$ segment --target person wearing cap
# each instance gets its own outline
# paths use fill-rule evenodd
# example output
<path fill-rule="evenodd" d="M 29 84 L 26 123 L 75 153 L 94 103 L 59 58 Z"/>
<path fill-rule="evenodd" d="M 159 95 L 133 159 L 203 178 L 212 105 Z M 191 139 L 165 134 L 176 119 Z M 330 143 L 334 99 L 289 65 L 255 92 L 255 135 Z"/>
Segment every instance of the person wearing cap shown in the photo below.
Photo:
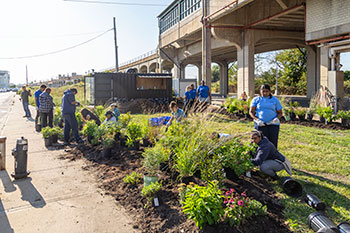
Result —
<path fill-rule="evenodd" d="M 280 125 L 280 120 L 279 120 L 282 116 L 282 106 L 279 100 L 271 94 L 271 90 L 269 85 L 266 84 L 261 86 L 260 91 L 260 96 L 256 97 L 252 100 L 249 113 L 252 118 L 253 118 L 255 123 L 254 126 L 255 129 L 263 132 L 263 133 L 273 144 L 277 148 L 278 144 L 278 140 Z"/>
<path fill-rule="evenodd" d="M 75 95 L 77 94 L 77 90 L 76 88 L 72 88 L 65 91 L 63 96 L 62 98 L 62 102 L 61 107 L 62 117 L 64 121 L 64 144 L 67 145 L 70 143 L 70 130 L 72 130 L 73 135 L 77 143 L 81 144 L 83 141 L 79 135 L 78 128 L 78 123 L 75 115 L 76 107 L 80 105 L 80 103 L 79 102 L 75 100 Z"/>
<path fill-rule="evenodd" d="M 25 113 L 25 116 L 22 117 L 31 117 L 31 113 L 29 109 L 29 96 L 32 96 L 31 92 L 29 92 L 31 91 L 26 89 L 26 86 L 23 86 L 22 89 L 21 96 L 20 94 L 22 102 Z"/>
<path fill-rule="evenodd" d="M 111 111 L 107 111 L 105 114 L 106 118 L 104 122 L 106 123 L 107 122 L 117 122 L 116 117 L 115 117 L 113 112 Z"/>
<path fill-rule="evenodd" d="M 117 109 L 117 105 L 116 103 L 112 103 L 110 106 L 116 120 L 117 121 L 118 121 L 120 116 L 120 112 L 118 108 Z"/>
<path fill-rule="evenodd" d="M 41 115 L 39 109 L 40 105 L 39 98 L 40 94 L 42 94 L 46 88 L 46 85 L 42 84 L 39 88 L 34 94 L 35 100 L 35 104 L 37 112 L 35 119 L 35 128 L 40 122 L 40 117 Z"/>
<path fill-rule="evenodd" d="M 39 105 L 39 110 L 41 114 L 41 120 L 42 128 L 46 127 L 48 125 L 51 129 L 53 126 L 53 112 L 55 105 L 54 101 L 53 103 L 53 98 L 50 94 L 51 92 L 51 88 L 46 88 L 46 89 L 39 97 L 40 107 Z"/>
<path fill-rule="evenodd" d="M 285 169 L 288 174 L 292 176 L 292 169 L 291 164 L 287 158 L 277 150 L 275 146 L 264 136 L 262 132 L 257 130 L 253 130 L 250 134 L 250 138 L 251 142 L 256 144 L 258 147 L 255 154 L 251 155 L 254 157 L 251 160 L 252 163 L 260 168 L 261 172 L 271 177 L 272 179 L 277 180 L 278 178 L 277 172 Z"/>

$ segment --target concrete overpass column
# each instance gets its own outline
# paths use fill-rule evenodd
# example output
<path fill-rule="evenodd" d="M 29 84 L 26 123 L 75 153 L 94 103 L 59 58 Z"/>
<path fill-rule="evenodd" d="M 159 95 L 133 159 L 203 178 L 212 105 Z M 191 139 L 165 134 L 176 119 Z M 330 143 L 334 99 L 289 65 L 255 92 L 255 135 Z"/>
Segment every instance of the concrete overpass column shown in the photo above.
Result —
<path fill-rule="evenodd" d="M 307 97 L 310 98 L 319 90 L 320 81 L 319 70 L 317 69 L 318 65 L 317 58 L 317 47 L 313 46 L 311 47 L 307 47 Z"/>
<path fill-rule="evenodd" d="M 324 91 L 327 86 L 328 89 L 328 72 L 330 69 L 329 49 L 330 48 L 322 47 L 321 47 L 320 50 L 320 68 L 319 66 L 320 72 L 320 84 L 321 90 L 323 90 Z"/>
<path fill-rule="evenodd" d="M 228 63 L 225 61 L 221 61 L 223 62 L 218 62 L 218 63 L 220 67 L 220 94 L 226 97 L 228 93 Z"/>
<path fill-rule="evenodd" d="M 202 79 L 202 64 L 200 63 L 196 63 L 195 65 L 198 69 L 197 80 L 197 84 L 199 84 Z"/>
<path fill-rule="evenodd" d="M 254 63 L 254 39 L 252 31 L 243 31 L 242 34 L 242 45 L 240 49 L 239 47 L 237 51 L 238 71 L 237 96 L 238 97 L 245 91 L 248 96 L 253 97 L 255 92 L 254 89 L 254 68 L 255 70 Z"/>
<path fill-rule="evenodd" d="M 181 77 L 181 71 L 179 67 L 181 66 L 175 65 L 174 66 L 173 70 L 174 68 L 173 77 L 173 78 L 178 79 L 182 78 Z"/>
<path fill-rule="evenodd" d="M 185 70 L 186 66 L 181 64 L 180 66 L 181 68 L 181 74 L 180 75 L 181 79 L 185 79 Z"/>

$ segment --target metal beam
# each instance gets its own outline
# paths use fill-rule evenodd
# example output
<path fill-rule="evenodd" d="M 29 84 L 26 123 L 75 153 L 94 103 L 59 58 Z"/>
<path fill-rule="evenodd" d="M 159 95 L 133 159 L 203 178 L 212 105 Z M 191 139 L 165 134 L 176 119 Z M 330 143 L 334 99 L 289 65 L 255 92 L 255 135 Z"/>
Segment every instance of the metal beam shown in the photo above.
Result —
<path fill-rule="evenodd" d="M 288 8 L 287 5 L 282 1 L 284 0 L 276 0 L 276 1 L 282 8 L 284 10 Z"/>

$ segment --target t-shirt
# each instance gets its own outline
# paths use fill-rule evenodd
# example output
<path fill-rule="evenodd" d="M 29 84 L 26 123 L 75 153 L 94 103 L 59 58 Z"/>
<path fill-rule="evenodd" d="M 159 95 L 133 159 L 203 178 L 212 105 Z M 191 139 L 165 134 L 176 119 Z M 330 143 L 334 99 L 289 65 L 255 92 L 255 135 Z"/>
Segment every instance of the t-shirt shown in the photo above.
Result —
<path fill-rule="evenodd" d="M 40 92 L 40 89 L 36 91 L 34 95 L 35 97 L 36 98 L 37 98 L 36 102 L 36 106 L 39 107 L 40 106 L 39 97 L 42 92 L 41 90 Z"/>
<path fill-rule="evenodd" d="M 185 102 L 187 102 L 191 97 L 191 92 L 190 91 L 186 91 L 185 94 Z"/>
<path fill-rule="evenodd" d="M 209 87 L 206 85 L 202 86 L 202 85 L 198 87 L 198 96 L 203 98 L 207 98 L 209 95 Z"/>
<path fill-rule="evenodd" d="M 277 117 L 277 111 L 281 110 L 283 108 L 280 102 L 276 97 L 272 96 L 272 98 L 268 97 L 266 97 L 258 96 L 253 99 L 250 107 L 256 107 L 256 116 L 261 120 L 264 122 L 268 122 L 272 120 Z"/>
<path fill-rule="evenodd" d="M 178 122 L 181 121 L 183 117 L 184 119 L 185 115 L 185 114 L 183 110 L 179 108 L 178 108 L 176 113 L 172 112 L 172 114 L 175 118 L 177 123 Z"/>
<path fill-rule="evenodd" d="M 21 93 L 21 98 L 23 102 L 29 102 L 29 98 L 30 92 L 27 90 L 23 91 Z"/>
<path fill-rule="evenodd" d="M 190 98 L 194 100 L 196 97 L 197 92 L 196 89 L 192 89 L 190 92 Z"/>

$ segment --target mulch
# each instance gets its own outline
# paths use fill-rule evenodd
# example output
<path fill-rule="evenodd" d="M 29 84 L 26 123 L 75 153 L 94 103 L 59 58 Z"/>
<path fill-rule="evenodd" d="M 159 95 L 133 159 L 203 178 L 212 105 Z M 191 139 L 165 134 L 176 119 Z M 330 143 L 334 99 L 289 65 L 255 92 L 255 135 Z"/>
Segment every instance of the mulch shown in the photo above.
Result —
<path fill-rule="evenodd" d="M 104 190 L 106 195 L 111 195 L 117 203 L 121 204 L 134 219 L 134 223 L 133 227 L 144 233 L 155 232 L 198 232 L 219 233 L 223 232 L 244 233 L 258 232 L 271 233 L 284 233 L 291 232 L 285 222 L 282 212 L 284 208 L 280 203 L 274 190 L 266 180 L 256 175 L 251 178 L 242 176 L 235 181 L 225 180 L 225 188 L 228 189 L 232 188 L 239 192 L 246 192 L 247 196 L 257 200 L 267 206 L 268 212 L 267 216 L 254 217 L 237 227 L 231 227 L 227 224 L 221 223 L 217 225 L 208 226 L 201 230 L 195 224 L 192 220 L 187 219 L 186 215 L 182 213 L 181 205 L 179 201 L 178 190 L 178 186 L 179 182 L 173 179 L 173 174 L 169 171 L 164 171 L 159 174 L 159 178 L 163 185 L 162 190 L 157 194 L 161 205 L 157 207 L 144 208 L 147 200 L 141 196 L 142 184 L 134 185 L 125 184 L 122 180 L 124 177 L 134 171 L 144 173 L 141 162 L 142 147 L 140 151 L 131 150 L 118 146 L 113 149 L 111 159 L 104 159 L 101 146 L 93 147 L 90 145 L 82 145 L 70 149 L 66 149 L 66 153 L 60 156 L 61 159 L 75 160 L 85 158 L 87 162 L 83 169 L 88 170 L 96 174 L 100 188 Z M 203 184 L 200 179 L 194 178 L 196 183 Z"/>

